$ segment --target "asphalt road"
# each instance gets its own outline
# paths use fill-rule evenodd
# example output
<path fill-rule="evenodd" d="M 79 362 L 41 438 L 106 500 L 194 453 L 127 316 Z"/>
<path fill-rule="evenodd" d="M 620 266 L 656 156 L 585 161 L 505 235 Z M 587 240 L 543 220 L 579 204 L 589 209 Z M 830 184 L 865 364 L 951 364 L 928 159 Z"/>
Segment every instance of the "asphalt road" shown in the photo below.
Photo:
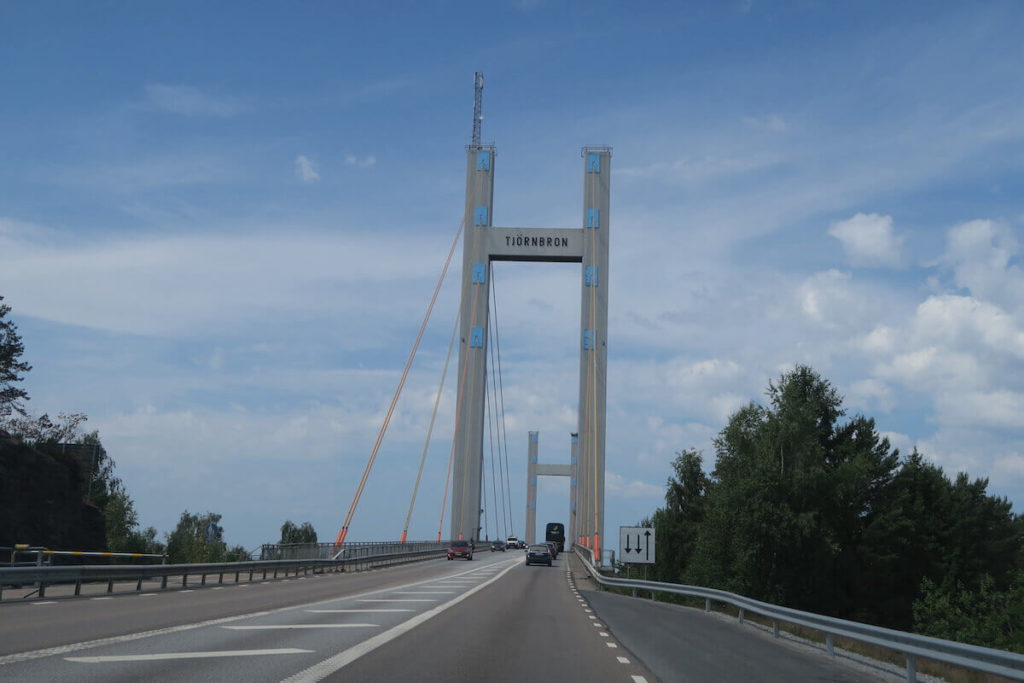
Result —
<path fill-rule="evenodd" d="M 478 554 L 473 562 L 434 561 L 358 574 L 204 588 L 190 592 L 177 590 L 111 597 L 0 603 L 0 679 L 26 681 L 313 681 L 317 680 L 436 681 L 524 680 L 538 675 L 544 679 L 629 683 L 655 680 L 643 667 L 627 657 L 574 593 L 561 557 L 553 567 L 524 567 L 522 552 Z"/>
<path fill-rule="evenodd" d="M 790 645 L 756 629 L 697 610 L 597 591 L 570 553 L 560 556 L 553 567 L 525 566 L 522 552 L 479 553 L 472 562 L 438 560 L 366 572 L 137 594 L 0 602 L 0 680 L 37 681 L 348 681 L 423 681 L 429 683 L 526 680 L 643 683 L 686 681 L 895 681 L 895 676 L 858 668 L 807 647 Z"/>

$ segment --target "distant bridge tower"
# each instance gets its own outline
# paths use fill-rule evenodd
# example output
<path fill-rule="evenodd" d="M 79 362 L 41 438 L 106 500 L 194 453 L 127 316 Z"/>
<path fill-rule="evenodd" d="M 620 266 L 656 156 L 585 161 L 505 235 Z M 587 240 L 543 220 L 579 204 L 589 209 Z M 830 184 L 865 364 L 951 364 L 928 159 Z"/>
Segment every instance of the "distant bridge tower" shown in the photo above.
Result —
<path fill-rule="evenodd" d="M 575 516 L 570 518 L 569 528 L 574 530 L 573 540 L 592 548 L 600 559 L 604 522 L 604 496 L 609 223 L 611 147 L 584 147 L 582 228 L 502 228 L 493 226 L 493 193 L 496 152 L 494 146 L 475 142 L 467 147 L 466 193 L 459 359 L 458 398 L 456 409 L 451 538 L 480 538 L 480 532 L 486 368 L 489 309 L 490 266 L 493 261 L 580 262 L 581 294 L 578 442 L 573 444 L 577 461 L 574 498 Z"/>

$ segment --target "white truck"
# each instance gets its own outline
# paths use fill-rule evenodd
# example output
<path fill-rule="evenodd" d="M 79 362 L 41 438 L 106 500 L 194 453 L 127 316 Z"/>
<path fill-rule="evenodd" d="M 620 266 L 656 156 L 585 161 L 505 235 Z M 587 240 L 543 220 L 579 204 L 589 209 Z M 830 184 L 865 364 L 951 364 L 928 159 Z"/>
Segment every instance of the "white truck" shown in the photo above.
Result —
<path fill-rule="evenodd" d="M 508 536 L 506 542 L 506 549 L 519 549 L 519 542 L 517 537 L 513 536 Z"/>

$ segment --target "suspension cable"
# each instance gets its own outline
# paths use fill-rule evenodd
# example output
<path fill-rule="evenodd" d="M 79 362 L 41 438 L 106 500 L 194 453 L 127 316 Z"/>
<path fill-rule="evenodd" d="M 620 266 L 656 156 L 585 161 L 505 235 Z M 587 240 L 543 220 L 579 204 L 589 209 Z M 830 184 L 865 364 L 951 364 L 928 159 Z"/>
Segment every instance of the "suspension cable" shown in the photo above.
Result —
<path fill-rule="evenodd" d="M 434 290 L 416 338 L 407 360 L 401 377 L 386 414 L 370 456 L 342 527 L 339 531 L 335 543 L 336 547 L 344 543 L 349 527 L 370 472 L 377 455 L 410 369 L 445 277 L 458 242 L 466 222 L 465 213 L 454 238 L 443 268 Z"/>
<path fill-rule="evenodd" d="M 501 461 L 501 424 L 499 420 L 497 394 L 496 388 L 500 380 L 500 367 L 495 362 L 495 350 L 496 344 L 489 344 L 489 350 L 491 357 L 490 376 L 494 378 L 490 383 L 491 394 L 487 394 L 489 398 L 493 393 L 494 399 L 494 422 L 496 426 L 498 454 L 499 477 L 502 483 L 502 496 L 501 515 L 503 522 L 503 527 L 506 537 L 508 536 L 508 526 L 505 514 L 505 477 L 500 471 Z M 496 316 L 495 318 L 493 324 L 489 326 L 489 333 L 493 334 L 496 338 L 498 333 Z M 494 452 L 492 443 L 491 455 L 492 463 L 492 478 L 494 467 Z M 491 277 L 492 295 L 494 286 L 493 273 L 492 269 Z M 496 315 L 496 308 L 492 308 L 492 314 Z M 495 505 L 497 508 L 497 500 L 495 494 Z M 489 420 L 488 425 L 490 430 L 491 424 Z"/>
<path fill-rule="evenodd" d="M 454 323 L 446 356 L 439 387 L 435 399 L 430 422 L 424 446 L 408 511 L 402 533 L 400 543 L 405 543 L 407 536 L 425 462 L 435 422 L 445 383 L 454 344 L 455 336 L 459 325 L 460 317 L 457 313 Z"/>
<path fill-rule="evenodd" d="M 503 394 L 503 376 L 501 362 L 500 339 L 498 316 L 498 310 L 496 294 L 496 285 L 492 274 L 492 294 L 495 336 L 495 344 L 497 352 L 498 385 L 500 398 L 501 430 L 501 436 L 504 447 L 504 464 L 503 505 L 507 503 L 511 535 L 515 536 L 514 523 L 511 502 L 511 482 L 508 465 L 507 426 L 505 422 L 505 416 Z M 501 450 L 499 446 L 499 464 L 501 461 Z"/>

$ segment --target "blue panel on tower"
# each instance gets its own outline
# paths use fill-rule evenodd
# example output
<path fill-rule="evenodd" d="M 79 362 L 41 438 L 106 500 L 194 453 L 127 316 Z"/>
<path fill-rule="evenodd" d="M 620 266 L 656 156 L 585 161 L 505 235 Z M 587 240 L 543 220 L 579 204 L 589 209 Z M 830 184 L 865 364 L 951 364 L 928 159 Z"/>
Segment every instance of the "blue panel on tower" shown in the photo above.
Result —
<path fill-rule="evenodd" d="M 585 329 L 583 333 L 583 346 L 584 350 L 592 350 L 594 347 L 594 331 L 591 329 Z"/>
<path fill-rule="evenodd" d="M 535 487 L 537 484 L 537 477 L 531 477 L 530 480 L 530 485 Z"/>
<path fill-rule="evenodd" d="M 530 462 L 534 464 L 536 464 L 538 461 L 538 456 L 534 455 L 530 457 Z"/>
<path fill-rule="evenodd" d="M 594 287 L 598 286 L 598 266 L 585 266 L 584 283 L 586 287 Z"/>
<path fill-rule="evenodd" d="M 479 151 L 477 158 L 477 171 L 490 171 L 490 161 L 491 157 L 489 151 Z"/>
<path fill-rule="evenodd" d="M 488 206 L 477 206 L 475 210 L 475 226 L 488 226 Z"/>
<path fill-rule="evenodd" d="M 485 265 L 477 263 L 478 264 L 473 264 L 472 273 L 472 284 L 481 284 L 485 282 Z"/>
<path fill-rule="evenodd" d="M 599 208 L 587 208 L 587 215 L 586 228 L 600 228 L 600 212 Z"/>
<path fill-rule="evenodd" d="M 596 153 L 588 153 L 587 158 L 587 173 L 600 173 L 600 155 Z"/>
<path fill-rule="evenodd" d="M 574 477 L 570 479 L 570 484 L 573 488 L 574 487 L 577 485 L 576 477 L 575 479 Z"/>
<path fill-rule="evenodd" d="M 529 509 L 531 510 L 535 510 L 536 508 L 536 503 L 535 501 L 531 501 L 528 506 Z"/>
<path fill-rule="evenodd" d="M 474 326 L 471 331 L 470 347 L 483 347 L 483 327 Z"/>
<path fill-rule="evenodd" d="M 534 443 L 537 443 L 538 441 L 539 434 L 534 432 L 529 434 L 529 440 Z"/>

